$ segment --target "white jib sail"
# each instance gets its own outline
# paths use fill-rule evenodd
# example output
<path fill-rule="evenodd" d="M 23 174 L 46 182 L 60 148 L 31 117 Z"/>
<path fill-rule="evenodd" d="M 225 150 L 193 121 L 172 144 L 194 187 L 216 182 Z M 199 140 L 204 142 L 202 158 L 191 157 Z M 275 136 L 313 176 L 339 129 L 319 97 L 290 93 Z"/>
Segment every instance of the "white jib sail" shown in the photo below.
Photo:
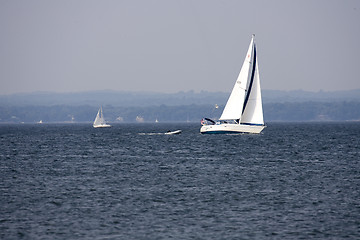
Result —
<path fill-rule="evenodd" d="M 252 38 L 243 64 L 241 70 L 239 74 L 236 82 L 229 98 L 226 104 L 222 114 L 220 118 L 220 120 L 238 119 L 241 119 L 244 101 L 245 94 L 245 90 L 247 85 L 248 80 L 249 70 L 251 63 L 253 48 L 253 46 L 254 38 Z"/>
<path fill-rule="evenodd" d="M 99 109 L 95 119 L 93 125 L 96 126 L 101 124 L 100 111 L 100 109 Z"/>
<path fill-rule="evenodd" d="M 256 58 L 256 64 L 253 83 L 249 97 L 248 101 L 244 110 L 240 123 L 254 124 L 258 124 L 263 125 L 264 123 L 263 117 L 262 100 L 261 95 L 260 80 L 258 66 L 258 62 Z"/>

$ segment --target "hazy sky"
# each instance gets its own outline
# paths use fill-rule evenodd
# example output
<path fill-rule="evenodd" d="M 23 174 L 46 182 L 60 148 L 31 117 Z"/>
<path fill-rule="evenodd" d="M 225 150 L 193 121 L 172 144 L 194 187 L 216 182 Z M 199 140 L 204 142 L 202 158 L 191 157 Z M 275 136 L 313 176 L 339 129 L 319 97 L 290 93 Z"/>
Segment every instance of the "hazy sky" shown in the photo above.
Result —
<path fill-rule="evenodd" d="M 0 0 L 0 94 L 20 92 L 45 91 L 70 92 L 107 89 L 129 91 L 142 91 L 173 92 L 193 90 L 217 91 L 230 92 L 242 65 L 252 34 L 256 35 L 261 83 L 263 89 L 327 91 L 355 89 L 360 89 L 360 0 L 301 0 L 297 1 L 239 0 L 106 0 L 99 1 L 85 0 Z"/>

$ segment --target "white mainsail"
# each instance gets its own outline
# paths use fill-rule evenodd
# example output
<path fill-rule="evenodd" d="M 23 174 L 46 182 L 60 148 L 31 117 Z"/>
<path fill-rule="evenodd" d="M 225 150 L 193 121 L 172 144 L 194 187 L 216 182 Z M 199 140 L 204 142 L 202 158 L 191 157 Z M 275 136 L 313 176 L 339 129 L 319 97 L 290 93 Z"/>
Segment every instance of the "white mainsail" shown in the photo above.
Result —
<path fill-rule="evenodd" d="M 251 89 L 247 103 L 243 113 L 242 116 L 240 123 L 245 124 L 249 124 L 264 125 L 263 115 L 262 102 L 260 86 L 260 83 L 258 67 L 258 63 L 256 62 L 254 77 Z"/>

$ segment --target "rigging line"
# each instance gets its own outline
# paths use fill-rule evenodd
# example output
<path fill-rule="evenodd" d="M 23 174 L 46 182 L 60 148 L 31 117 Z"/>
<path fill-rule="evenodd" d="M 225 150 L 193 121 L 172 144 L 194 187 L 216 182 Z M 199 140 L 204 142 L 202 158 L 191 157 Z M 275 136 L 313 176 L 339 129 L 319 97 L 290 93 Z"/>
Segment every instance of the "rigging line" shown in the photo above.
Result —
<path fill-rule="evenodd" d="M 254 50 L 253 65 L 252 69 L 251 78 L 249 86 L 245 99 L 243 108 L 242 113 L 244 113 L 244 111 L 247 105 L 247 101 L 248 102 L 251 91 L 251 90 L 253 83 L 255 70 L 256 64 L 256 57 L 257 59 L 256 52 L 256 47 L 254 43 Z"/>

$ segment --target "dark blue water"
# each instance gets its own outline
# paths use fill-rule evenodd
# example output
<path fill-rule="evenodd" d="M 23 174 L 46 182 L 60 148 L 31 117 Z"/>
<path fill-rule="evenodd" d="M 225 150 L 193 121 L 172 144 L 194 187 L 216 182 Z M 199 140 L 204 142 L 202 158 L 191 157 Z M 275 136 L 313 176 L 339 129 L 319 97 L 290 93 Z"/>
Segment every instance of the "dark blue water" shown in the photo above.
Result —
<path fill-rule="evenodd" d="M 261 135 L 199 135 L 199 124 L 120 124 L 108 129 L 93 129 L 91 125 L 0 125 L 0 239 L 360 239 L 360 123 L 270 123 Z M 162 135 L 169 130 L 182 129 L 182 135 Z"/>

